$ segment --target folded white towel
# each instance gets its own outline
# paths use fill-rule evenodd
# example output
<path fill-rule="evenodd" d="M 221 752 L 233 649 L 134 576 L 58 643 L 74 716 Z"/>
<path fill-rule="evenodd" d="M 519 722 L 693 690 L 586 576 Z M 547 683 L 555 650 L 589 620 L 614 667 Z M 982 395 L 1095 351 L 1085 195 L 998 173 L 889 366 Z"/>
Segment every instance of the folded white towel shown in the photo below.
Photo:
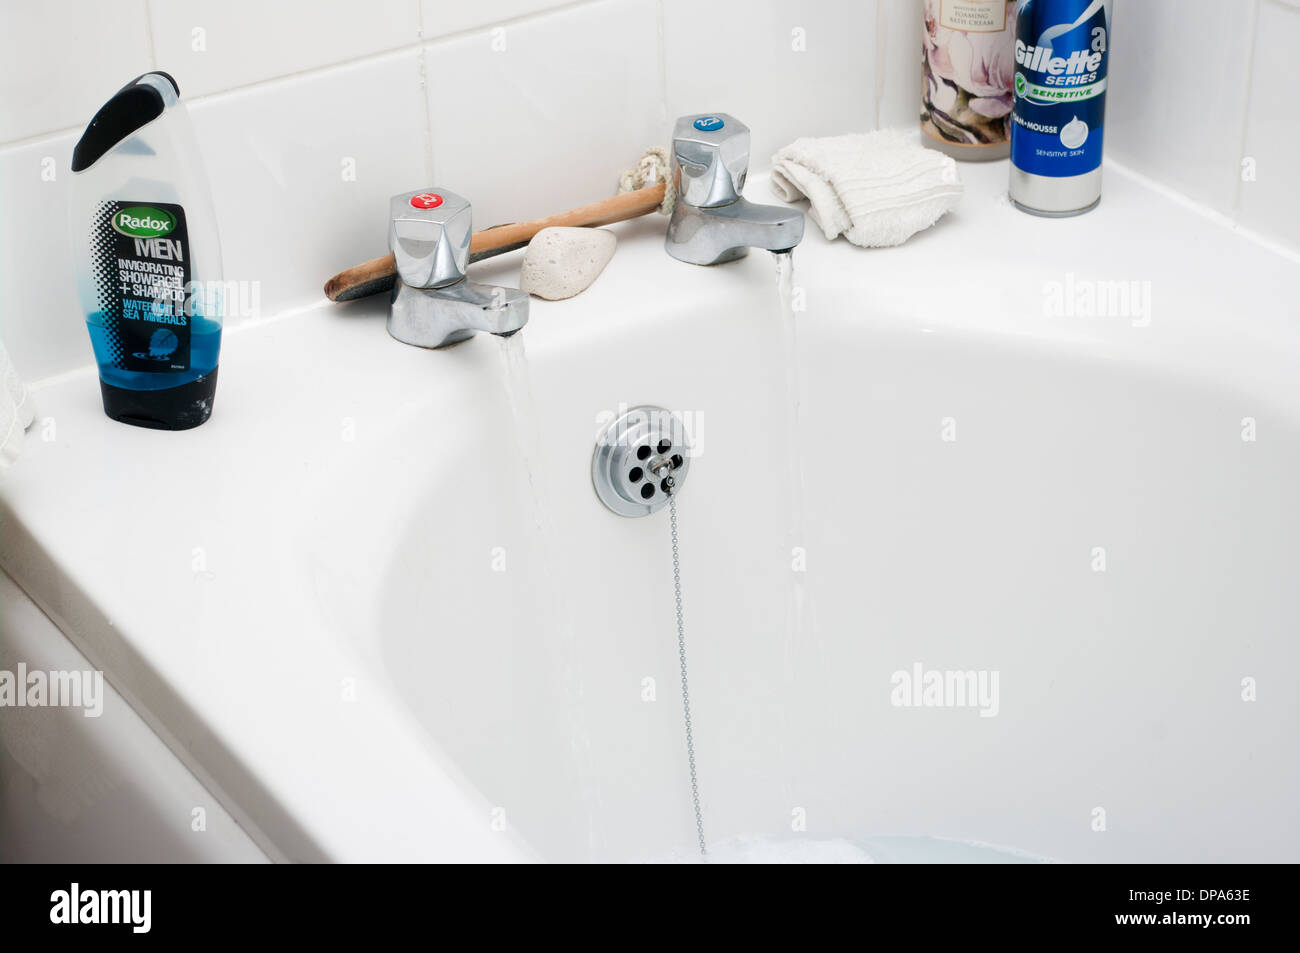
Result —
<path fill-rule="evenodd" d="M 920 145 L 914 131 L 882 130 L 877 132 L 822 138 L 802 137 L 779 151 L 773 158 L 772 186 L 786 202 L 806 197 L 811 201 L 810 215 L 829 241 L 842 234 L 852 243 L 866 248 L 899 245 L 917 232 L 929 227 L 958 203 L 963 191 L 954 159 Z"/>
<path fill-rule="evenodd" d="M 25 430 L 33 420 L 34 410 L 28 390 L 12 365 L 2 342 L 0 342 L 0 475 L 8 468 L 17 457 L 22 447 Z"/>

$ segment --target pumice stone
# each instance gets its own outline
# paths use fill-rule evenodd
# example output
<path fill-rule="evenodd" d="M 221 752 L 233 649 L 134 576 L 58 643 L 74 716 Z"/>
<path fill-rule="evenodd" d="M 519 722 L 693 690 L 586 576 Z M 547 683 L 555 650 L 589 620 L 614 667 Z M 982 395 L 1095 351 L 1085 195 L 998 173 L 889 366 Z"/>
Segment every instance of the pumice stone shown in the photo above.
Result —
<path fill-rule="evenodd" d="M 577 295 L 592 284 L 612 257 L 617 243 L 615 235 L 607 229 L 575 227 L 549 227 L 538 232 L 528 245 L 521 266 L 519 288 L 524 292 L 549 300 L 559 300 Z"/>

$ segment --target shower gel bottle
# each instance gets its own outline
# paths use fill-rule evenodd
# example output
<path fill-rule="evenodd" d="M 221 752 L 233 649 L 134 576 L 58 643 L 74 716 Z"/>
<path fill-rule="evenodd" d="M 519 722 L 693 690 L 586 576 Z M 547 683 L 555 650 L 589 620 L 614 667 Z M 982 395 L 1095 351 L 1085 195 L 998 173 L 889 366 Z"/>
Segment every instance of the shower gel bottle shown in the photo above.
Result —
<path fill-rule="evenodd" d="M 148 72 L 126 84 L 94 116 L 73 151 L 71 226 L 78 290 L 99 370 L 104 411 L 112 420 L 155 429 L 184 430 L 207 421 L 214 401 L 223 313 L 220 242 L 201 156 L 176 82 L 165 72 Z"/>

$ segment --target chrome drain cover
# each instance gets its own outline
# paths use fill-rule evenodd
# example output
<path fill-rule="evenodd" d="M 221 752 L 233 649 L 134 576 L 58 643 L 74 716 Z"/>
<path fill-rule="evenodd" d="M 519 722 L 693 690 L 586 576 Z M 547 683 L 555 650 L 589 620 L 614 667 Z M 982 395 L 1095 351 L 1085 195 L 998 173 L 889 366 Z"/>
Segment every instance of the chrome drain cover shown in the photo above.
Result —
<path fill-rule="evenodd" d="M 628 410 L 607 427 L 598 439 L 592 458 L 592 478 L 597 496 L 614 513 L 627 517 L 647 516 L 667 505 L 670 493 L 679 494 L 689 471 L 691 451 L 683 424 L 677 415 L 663 408 L 645 405 Z"/>

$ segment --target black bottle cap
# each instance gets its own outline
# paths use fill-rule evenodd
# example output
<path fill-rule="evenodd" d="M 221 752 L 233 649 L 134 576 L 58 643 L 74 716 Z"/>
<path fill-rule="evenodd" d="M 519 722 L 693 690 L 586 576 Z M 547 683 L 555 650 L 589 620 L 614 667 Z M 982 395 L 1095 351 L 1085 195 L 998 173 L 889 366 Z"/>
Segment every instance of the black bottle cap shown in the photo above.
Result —
<path fill-rule="evenodd" d="M 80 172 L 90 167 L 119 142 L 162 114 L 165 104 L 161 93 L 153 86 L 139 83 L 145 76 L 157 75 L 167 79 L 179 97 L 179 88 L 173 77 L 162 71 L 153 71 L 136 77 L 123 87 L 101 107 L 92 119 L 74 148 L 71 167 L 73 172 Z"/>
<path fill-rule="evenodd" d="M 213 407 L 218 369 L 214 369 L 211 373 L 181 386 L 159 390 L 130 390 L 113 386 L 101 380 L 101 389 L 105 413 L 111 418 L 123 423 L 152 429 L 171 430 L 187 430 L 198 426 L 208 420 Z"/>

